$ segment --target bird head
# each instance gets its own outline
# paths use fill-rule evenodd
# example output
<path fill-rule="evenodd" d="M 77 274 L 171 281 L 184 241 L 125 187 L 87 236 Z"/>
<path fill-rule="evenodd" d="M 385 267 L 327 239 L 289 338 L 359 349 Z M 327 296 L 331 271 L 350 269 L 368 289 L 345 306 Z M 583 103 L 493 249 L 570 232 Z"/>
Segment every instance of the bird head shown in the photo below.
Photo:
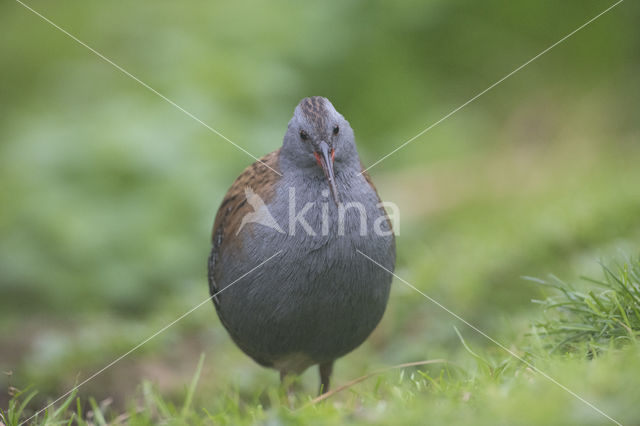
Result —
<path fill-rule="evenodd" d="M 303 98 L 295 109 L 293 117 L 289 123 L 287 133 L 284 138 L 283 153 L 291 159 L 298 168 L 320 168 L 324 174 L 335 203 L 339 204 L 339 195 L 336 183 L 336 175 L 343 168 L 353 167 L 358 168 L 360 164 L 355 145 L 353 131 L 348 122 L 334 107 L 328 99 L 318 96 Z"/>

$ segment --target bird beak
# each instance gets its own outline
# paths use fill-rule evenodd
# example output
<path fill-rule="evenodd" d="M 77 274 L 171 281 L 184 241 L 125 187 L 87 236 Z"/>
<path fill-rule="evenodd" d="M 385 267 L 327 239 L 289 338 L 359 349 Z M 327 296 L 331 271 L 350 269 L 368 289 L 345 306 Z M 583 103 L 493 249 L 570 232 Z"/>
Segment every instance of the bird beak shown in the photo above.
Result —
<path fill-rule="evenodd" d="M 339 200 L 338 193 L 335 181 L 334 168 L 333 170 L 334 160 L 334 150 L 330 148 L 325 141 L 321 141 L 319 145 L 320 152 L 314 152 L 315 157 L 319 164 L 322 168 L 327 179 L 336 205 L 339 205 Z"/>

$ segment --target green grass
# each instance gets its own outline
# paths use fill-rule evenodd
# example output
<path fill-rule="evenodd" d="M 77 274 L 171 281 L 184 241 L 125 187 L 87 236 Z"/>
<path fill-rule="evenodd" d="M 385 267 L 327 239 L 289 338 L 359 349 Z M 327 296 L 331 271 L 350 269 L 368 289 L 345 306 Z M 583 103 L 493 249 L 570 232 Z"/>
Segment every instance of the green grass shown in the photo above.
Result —
<path fill-rule="evenodd" d="M 480 358 L 477 366 L 468 368 L 448 367 L 406 369 L 378 374 L 320 403 L 312 404 L 310 397 L 299 395 L 293 408 L 281 390 L 274 389 L 253 395 L 248 401 L 232 389 L 221 395 L 195 395 L 196 400 L 210 400 L 206 403 L 190 404 L 188 398 L 178 402 L 167 399 L 147 381 L 142 384 L 130 409 L 121 414 L 89 398 L 89 411 L 82 411 L 83 403 L 72 395 L 61 405 L 41 416 L 32 424 L 65 424 L 72 421 L 78 424 L 97 424 L 125 422 L 132 424 L 251 424 L 256 422 L 277 421 L 282 424 L 366 423 L 371 421 L 383 424 L 398 421 L 419 424 L 427 420 L 440 424 L 463 424 L 471 421 L 475 424 L 513 424 L 552 423 L 606 424 L 605 418 L 552 383 L 511 358 Z M 640 352 L 632 346 L 610 351 L 593 360 L 558 356 L 536 358 L 536 366 L 561 383 L 581 381 L 582 386 L 574 390 L 605 412 L 624 424 L 634 424 L 639 420 L 634 392 L 640 384 L 637 375 L 630 375 L 629 370 L 638 371 Z M 22 404 L 28 402 L 28 396 L 17 395 L 11 402 L 8 410 L 2 412 L 2 421 L 9 426 L 17 425 L 26 413 Z"/>
<path fill-rule="evenodd" d="M 462 352 L 457 361 L 435 360 L 386 368 L 367 374 L 333 390 L 327 398 L 315 399 L 302 389 L 291 399 L 279 386 L 263 387 L 248 395 L 232 386 L 217 394 L 207 394 L 197 389 L 204 363 L 203 354 L 181 399 L 165 397 L 150 381 L 143 381 L 125 412 L 111 408 L 109 399 L 99 403 L 92 397 L 82 400 L 75 390 L 62 402 L 38 415 L 31 424 L 57 424 L 100 425 L 126 423 L 133 425 L 168 424 L 215 424 L 230 425 L 274 422 L 278 424 L 375 423 L 496 424 L 567 424 L 606 424 L 608 419 L 586 403 L 570 395 L 558 385 L 504 351 L 489 347 L 484 350 L 472 347 L 463 336 L 473 335 L 473 331 L 455 329 Z M 640 419 L 635 392 L 640 386 L 640 360 L 638 300 L 640 262 L 633 260 L 611 269 L 603 265 L 603 280 L 587 279 L 589 286 L 581 290 L 556 278 L 551 282 L 536 280 L 557 292 L 543 301 L 534 301 L 543 308 L 544 320 L 537 320 L 532 326 L 534 332 L 521 336 L 518 342 L 526 351 L 511 347 L 520 357 L 562 384 L 581 384 L 569 388 L 612 418 L 625 424 L 636 424 Z M 35 391 L 24 390 L 13 395 L 6 410 L 0 410 L 0 419 L 8 426 L 15 426 L 33 414 Z"/>
<path fill-rule="evenodd" d="M 590 349 L 600 351 L 611 346 L 618 346 L 627 342 L 636 343 L 640 334 L 640 260 L 627 262 L 613 270 L 603 264 L 603 279 L 584 278 L 592 286 L 578 288 L 555 277 L 551 277 L 551 281 L 535 280 L 539 283 L 556 289 L 558 294 L 543 300 L 536 300 L 549 314 L 549 318 L 536 324 L 536 332 L 553 342 L 550 351 L 573 351 L 587 343 Z"/>

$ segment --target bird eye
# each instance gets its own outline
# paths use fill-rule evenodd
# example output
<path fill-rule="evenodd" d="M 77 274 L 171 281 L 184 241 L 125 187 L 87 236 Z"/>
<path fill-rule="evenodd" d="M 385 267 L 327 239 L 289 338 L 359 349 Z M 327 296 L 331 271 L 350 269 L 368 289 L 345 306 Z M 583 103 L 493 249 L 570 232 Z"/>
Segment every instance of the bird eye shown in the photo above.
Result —
<path fill-rule="evenodd" d="M 303 130 L 301 130 L 299 134 L 300 134 L 300 138 L 303 140 L 307 140 L 309 137 L 309 135 Z"/>
<path fill-rule="evenodd" d="M 335 135 L 339 133 L 339 127 L 337 126 L 336 125 L 333 129 L 333 134 Z"/>

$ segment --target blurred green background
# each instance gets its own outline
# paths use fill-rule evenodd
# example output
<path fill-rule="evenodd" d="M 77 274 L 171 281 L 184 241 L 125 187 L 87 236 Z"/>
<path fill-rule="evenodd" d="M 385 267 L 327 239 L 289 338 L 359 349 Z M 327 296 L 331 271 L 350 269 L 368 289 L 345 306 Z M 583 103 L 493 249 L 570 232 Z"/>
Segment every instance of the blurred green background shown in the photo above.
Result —
<path fill-rule="evenodd" d="M 0 371 L 0 406 L 6 405 L 8 386 L 38 388 L 40 402 L 60 394 L 207 297 L 205 268 L 213 217 L 227 188 L 252 159 L 12 0 L 0 3 Z M 640 232 L 640 26 L 640 7 L 628 0 L 371 170 L 382 197 L 400 205 L 397 273 L 450 309 L 505 342 L 516 342 L 540 313 L 529 300 L 545 296 L 542 288 L 521 279 L 521 275 L 574 277 L 598 272 L 597 259 L 638 253 Z M 547 1 L 339 1 L 304 5 L 294 1 L 256 2 L 50 2 L 30 0 L 29 5 L 258 157 L 278 148 L 295 105 L 303 96 L 326 95 L 351 123 L 364 165 L 374 162 L 612 4 L 601 0 Z M 121 407 L 143 379 L 151 379 L 166 396 L 181 393 L 203 351 L 207 356 L 201 382 L 206 400 L 232 387 L 241 393 L 278 384 L 277 374 L 261 369 L 234 347 L 208 303 L 82 388 L 81 394 L 113 399 Z M 334 378 L 339 384 L 380 366 L 435 357 L 458 358 L 464 353 L 452 326 L 461 323 L 397 281 L 384 319 L 368 343 L 338 363 Z M 467 328 L 463 330 L 468 343 L 491 351 L 491 344 Z M 315 392 L 315 372 L 303 376 L 309 393 Z"/>

